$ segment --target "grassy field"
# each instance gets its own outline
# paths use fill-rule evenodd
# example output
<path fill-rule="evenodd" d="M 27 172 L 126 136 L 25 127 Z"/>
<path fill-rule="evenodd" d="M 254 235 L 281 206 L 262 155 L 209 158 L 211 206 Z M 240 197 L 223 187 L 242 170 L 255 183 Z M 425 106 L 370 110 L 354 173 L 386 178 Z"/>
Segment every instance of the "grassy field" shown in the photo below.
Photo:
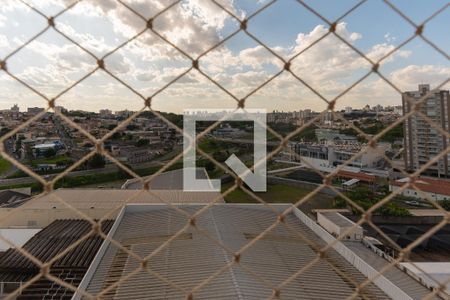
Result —
<path fill-rule="evenodd" d="M 0 158 L 0 174 L 2 174 L 8 171 L 11 167 L 11 163 L 3 158 Z"/>
<path fill-rule="evenodd" d="M 294 203 L 309 194 L 312 191 L 307 189 L 279 184 L 267 185 L 267 192 L 256 192 L 255 194 L 268 203 Z M 301 205 L 301 208 L 306 211 L 310 211 L 317 208 L 332 208 L 333 204 L 333 197 L 323 194 L 316 194 L 307 202 Z M 225 201 L 228 203 L 261 203 L 240 189 L 236 189 L 225 197 Z M 230 183 L 222 185 L 222 192 L 224 192 L 233 185 Z"/>

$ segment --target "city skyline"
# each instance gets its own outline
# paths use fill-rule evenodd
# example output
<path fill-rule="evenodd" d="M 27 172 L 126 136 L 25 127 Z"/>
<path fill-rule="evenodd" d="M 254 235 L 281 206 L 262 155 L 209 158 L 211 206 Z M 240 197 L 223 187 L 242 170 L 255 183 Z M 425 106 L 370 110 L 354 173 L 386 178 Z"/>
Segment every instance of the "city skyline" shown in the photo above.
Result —
<path fill-rule="evenodd" d="M 51 29 L 7 60 L 8 71 L 49 97 L 53 97 L 97 66 L 94 59 Z M 149 31 L 105 59 L 105 66 L 116 76 L 147 97 L 191 67 L 190 61 Z M 113 1 L 86 1 L 76 5 L 55 20 L 56 27 L 97 56 L 104 55 L 144 28 L 146 24 L 122 5 Z M 283 68 L 281 61 L 242 32 L 232 38 L 200 59 L 200 69 L 237 97 L 244 97 Z M 216 5 L 203 1 L 182 1 L 154 20 L 154 29 L 194 58 L 237 29 L 240 25 Z M 290 69 L 327 99 L 333 99 L 370 70 L 371 65 L 336 37 L 329 35 L 294 60 Z M 294 1 L 278 1 L 249 22 L 248 31 L 283 58 L 288 59 L 327 33 L 329 25 Z M 337 23 L 335 31 L 372 60 L 380 59 L 411 36 L 416 29 L 380 1 L 368 1 Z M 433 87 L 439 86 L 450 75 L 450 66 L 447 58 L 417 37 L 383 61 L 379 70 L 390 81 L 404 91 L 413 90 L 421 83 L 428 83 Z M 91 111 L 107 108 L 114 111 L 127 109 L 137 110 L 143 107 L 143 100 L 100 69 L 58 99 L 55 104 L 71 109 L 87 108 Z M 194 69 L 152 100 L 152 107 L 157 110 L 181 113 L 182 109 L 195 108 L 236 108 L 236 101 Z M 308 108 L 322 112 L 327 104 L 286 71 L 250 97 L 246 103 L 248 108 L 282 109 L 291 111 Z M 8 0 L 0 10 L 0 57 L 6 56 L 46 25 L 47 20 L 18 2 Z M 372 74 L 337 101 L 337 109 L 343 109 L 347 106 L 361 107 L 366 104 L 401 105 L 401 95 L 376 75 Z M 18 102 L 22 106 L 45 106 L 45 100 L 10 78 L 3 71 L 0 75 L 1 96 L 0 107 L 7 108 Z M 444 51 L 450 47 L 449 41 L 441 38 L 450 24 L 447 8 L 425 25 L 424 35 Z M 396 5 L 418 24 L 444 5 L 444 1 L 422 3 L 409 7 L 406 1 L 395 1 Z M 224 1 L 219 2 L 241 18 L 249 16 L 268 1 Z M 323 1 L 308 1 L 308 5 L 333 21 L 357 3 L 340 6 Z M 166 2 L 127 1 L 131 7 L 147 18 L 166 7 Z M 71 1 L 35 1 L 29 1 L 48 16 L 55 14 Z M 175 28 L 171 27 L 176 18 L 179 23 Z M 95 28 L 84 25 L 96 23 Z M 377 22 L 382 15 L 383 23 Z"/>
<path fill-rule="evenodd" d="M 29 107 L 18 105 L 21 103 L 15 103 L 10 107 L 0 107 L 0 111 L 5 110 L 14 110 L 18 109 L 19 112 L 26 113 L 29 109 L 36 110 L 44 110 L 48 107 L 40 106 L 35 106 Z M 101 108 L 96 111 L 92 110 L 74 109 L 68 109 L 62 106 L 55 106 L 55 109 L 65 109 L 69 111 L 83 111 L 89 113 L 94 113 L 101 114 L 102 112 L 109 111 L 113 114 L 117 112 L 128 111 L 133 111 L 128 109 L 120 110 L 112 110 L 107 107 Z M 316 113 L 321 113 L 319 112 L 307 107 L 295 110 L 278 110 L 276 109 L 271 111 L 267 111 L 267 113 L 293 113 L 303 111 L 310 111 Z M 384 106 L 377 104 L 373 106 L 369 106 L 371 110 L 373 110 L 380 107 L 386 109 L 401 108 L 403 105 L 390 105 Z M 367 105 L 360 107 L 355 107 L 347 106 L 341 109 L 335 110 L 335 112 L 342 112 L 351 109 L 355 111 L 362 110 L 366 109 Z M 170 113 L 172 112 L 161 111 L 166 113 Z M 50 108 L 49 112 L 53 112 Z M 183 112 L 180 113 L 183 114 Z"/>

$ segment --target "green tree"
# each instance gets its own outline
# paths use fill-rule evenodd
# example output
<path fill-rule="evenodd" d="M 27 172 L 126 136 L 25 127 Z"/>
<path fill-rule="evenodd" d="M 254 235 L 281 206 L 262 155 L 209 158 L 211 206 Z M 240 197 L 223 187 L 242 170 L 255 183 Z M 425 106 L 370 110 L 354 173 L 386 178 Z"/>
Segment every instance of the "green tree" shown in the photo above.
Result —
<path fill-rule="evenodd" d="M 129 173 L 122 169 L 123 168 L 118 167 L 117 174 L 117 178 L 120 179 L 128 179 L 132 177 Z M 124 164 L 128 169 L 133 170 L 131 166 L 127 164 Z"/>
<path fill-rule="evenodd" d="M 442 200 L 440 203 L 440 204 L 445 210 L 450 211 L 450 200 Z"/>
<path fill-rule="evenodd" d="M 126 126 L 126 129 L 132 131 L 137 129 L 138 127 L 139 126 L 132 124 L 130 124 Z"/>
<path fill-rule="evenodd" d="M 10 130 L 9 128 L 3 127 L 0 129 L 0 136 L 2 136 L 9 132 Z"/>
<path fill-rule="evenodd" d="M 55 149 L 51 148 L 46 149 L 43 153 L 43 156 L 46 158 L 50 158 L 55 156 L 56 154 L 56 153 Z"/>
<path fill-rule="evenodd" d="M 150 141 L 147 139 L 140 139 L 136 142 L 135 146 L 138 147 L 143 147 L 149 145 Z"/>
<path fill-rule="evenodd" d="M 230 156 L 226 156 L 228 155 L 223 151 L 217 151 L 215 152 L 214 152 L 212 156 L 213 156 L 213 158 L 219 162 L 223 162 Z"/>
<path fill-rule="evenodd" d="M 111 137 L 112 140 L 117 140 L 121 138 L 122 134 L 119 132 L 114 132 L 112 136 Z"/>
<path fill-rule="evenodd" d="M 377 203 L 386 197 L 390 193 L 385 189 L 379 189 L 378 193 L 376 193 L 371 189 L 362 185 L 351 190 L 345 191 L 344 194 L 365 211 L 369 209 Z M 408 210 L 397 205 L 396 203 L 389 202 L 374 211 L 374 214 L 378 215 L 391 216 L 406 216 L 410 215 Z M 351 209 L 354 214 L 360 215 L 361 213 L 357 208 L 349 203 L 344 199 L 339 196 L 334 199 L 334 204 L 336 208 L 340 208 L 347 207 Z"/>
<path fill-rule="evenodd" d="M 205 166 L 206 171 L 211 172 L 215 169 L 215 164 L 213 162 L 209 161 L 206 162 L 204 168 Z"/>
<path fill-rule="evenodd" d="M 91 157 L 88 161 L 88 166 L 93 169 L 101 168 L 105 168 L 104 167 L 106 163 L 105 160 L 103 156 L 97 153 L 95 153 L 92 158 Z"/>

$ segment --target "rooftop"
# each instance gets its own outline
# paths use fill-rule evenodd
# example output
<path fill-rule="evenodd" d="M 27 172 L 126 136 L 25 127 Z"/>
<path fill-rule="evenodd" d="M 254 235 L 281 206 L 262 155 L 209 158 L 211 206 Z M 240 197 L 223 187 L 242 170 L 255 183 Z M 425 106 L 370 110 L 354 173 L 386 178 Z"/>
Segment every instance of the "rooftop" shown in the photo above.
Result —
<path fill-rule="evenodd" d="M 365 182 L 373 182 L 376 180 L 376 176 L 372 174 L 369 174 L 361 172 L 353 172 L 345 170 L 340 170 L 337 175 L 337 176 L 350 179 L 358 179 Z"/>
<path fill-rule="evenodd" d="M 92 227 L 90 223 L 84 220 L 57 220 L 52 223 L 34 236 L 25 243 L 22 248 L 39 260 L 43 262 L 49 261 L 65 250 L 71 245 L 89 233 Z M 97 235 L 91 235 L 84 240 L 53 263 L 50 268 L 50 273 L 71 284 L 77 287 L 102 243 L 103 239 Z M 25 282 L 40 273 L 40 268 L 27 258 L 20 251 L 12 248 L 4 252 L 0 260 L 0 282 Z M 23 290 L 21 295 L 16 299 L 44 299 L 45 296 L 49 299 L 70 299 L 74 292 L 45 278 L 41 278 Z M 114 222 L 110 220 L 107 220 L 102 223 L 102 231 L 107 234 Z"/>
<path fill-rule="evenodd" d="M 0 208 L 11 208 L 16 207 L 21 205 L 29 199 L 30 197 L 29 195 L 15 191 L 9 190 L 2 190 L 4 191 L 0 191 Z"/>
<path fill-rule="evenodd" d="M 341 227 L 350 227 L 354 225 L 355 223 L 347 218 L 341 214 L 337 212 L 320 212 L 320 214 L 321 214 L 329 220 L 333 222 L 335 224 Z"/>
<path fill-rule="evenodd" d="M 154 190 L 183 190 L 183 169 L 178 169 L 176 170 L 168 171 L 160 174 L 153 179 L 149 182 L 149 189 Z M 125 189 L 130 189 L 128 190 L 137 189 L 142 189 L 143 187 L 142 183 L 136 179 L 132 179 L 126 181 L 122 188 Z M 205 168 L 196 168 L 196 179 L 207 179 L 208 177 Z M 143 179 L 148 179 L 152 176 L 148 176 Z"/>
<path fill-rule="evenodd" d="M 270 285 L 277 286 L 318 257 L 318 250 L 325 245 L 325 239 L 310 227 L 313 221 L 296 209 L 287 215 L 284 225 L 280 224 L 273 229 L 241 254 L 239 262 L 222 272 L 214 274 L 227 264 L 233 262 L 233 254 L 255 238 L 277 220 L 277 214 L 261 205 L 222 205 L 213 206 L 196 220 L 196 228 L 189 226 L 176 237 L 168 241 L 174 235 L 186 226 L 188 220 L 184 215 L 164 205 L 132 205 L 126 207 L 118 218 L 110 235 L 114 240 L 141 257 L 145 257 L 157 249 L 161 249 L 148 262 L 149 268 L 165 278 L 163 281 L 152 273 L 141 270 L 108 291 L 103 297 L 123 299 L 161 299 L 161 295 L 165 295 L 164 299 L 184 299 L 190 291 L 212 275 L 217 275 L 193 294 L 194 299 L 265 299 L 270 297 L 273 291 Z M 364 274 L 337 250 L 331 249 L 313 267 L 305 269 L 300 276 L 296 277 L 281 289 L 281 298 L 286 299 L 329 299 L 331 294 L 335 298 L 344 299 L 352 294 L 356 286 L 366 279 Z M 140 267 L 140 262 L 112 244 L 105 242 L 79 287 L 95 295 Z M 366 299 L 390 299 L 381 289 L 372 283 L 364 288 L 360 297 Z M 395 279 L 420 286 L 413 292 L 424 296 L 430 291 L 416 282 L 405 273 L 400 272 L 400 276 Z M 202 209 L 202 205 L 187 205 L 178 207 L 190 213 Z M 278 205 L 273 207 L 280 211 L 289 207 L 288 205 Z M 218 241 L 228 248 L 230 252 L 219 246 L 213 239 Z M 200 232 L 197 227 L 207 232 L 209 237 Z M 165 247 L 159 248 L 164 242 L 168 243 Z M 372 251 L 361 247 L 361 251 Z M 76 295 L 75 300 L 82 296 Z"/>
<path fill-rule="evenodd" d="M 427 178 L 422 177 L 415 180 L 415 184 L 421 191 L 426 192 L 433 193 L 450 196 L 450 180 L 441 179 L 437 179 Z M 409 182 L 409 177 L 408 177 L 395 181 L 391 181 L 391 185 L 399 186 L 403 186 Z"/>
<path fill-rule="evenodd" d="M 128 200 L 128 203 L 176 203 L 180 204 L 187 203 L 208 203 L 220 197 L 219 202 L 223 202 L 222 196 L 217 192 L 185 192 L 181 190 L 154 190 L 150 191 L 132 190 L 104 189 L 66 189 L 62 188 L 47 194 L 34 197 L 23 206 L 23 208 L 30 209 L 66 209 L 67 207 L 58 199 L 62 199 L 77 209 L 110 209 L 125 204 Z"/>

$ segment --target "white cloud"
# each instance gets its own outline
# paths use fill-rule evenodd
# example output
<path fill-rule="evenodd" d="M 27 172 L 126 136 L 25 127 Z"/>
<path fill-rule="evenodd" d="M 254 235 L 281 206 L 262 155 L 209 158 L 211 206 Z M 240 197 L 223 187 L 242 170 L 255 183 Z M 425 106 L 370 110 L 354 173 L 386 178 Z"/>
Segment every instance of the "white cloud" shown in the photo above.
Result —
<path fill-rule="evenodd" d="M 375 62 L 379 60 L 389 53 L 396 48 L 395 47 L 395 46 L 391 44 L 383 43 L 381 44 L 377 44 L 373 46 L 372 47 L 366 55 L 370 59 Z M 392 61 L 396 56 L 400 57 L 405 58 L 409 57 L 411 55 L 411 51 L 403 50 L 400 49 L 395 51 L 392 54 L 382 61 L 382 63 L 386 63 Z"/>
<path fill-rule="evenodd" d="M 392 81 L 399 87 L 404 90 L 415 90 L 419 84 L 424 83 L 429 83 L 433 86 L 438 86 L 450 77 L 450 67 L 439 66 L 433 65 L 409 65 L 409 66 L 393 71 L 390 75 Z"/>
<path fill-rule="evenodd" d="M 5 35 L 0 35 L 0 48 L 9 48 L 10 46 L 8 39 Z"/>
<path fill-rule="evenodd" d="M 185 0 L 166 11 L 155 19 L 154 26 L 156 30 L 185 51 L 191 54 L 199 54 L 219 41 L 220 37 L 219 31 L 223 28 L 227 19 L 232 19 L 229 15 L 216 5 L 208 0 Z M 67 13 L 93 17 L 102 15 L 109 19 L 113 26 L 115 32 L 128 37 L 145 28 L 145 22 L 135 15 L 129 9 L 117 2 L 112 0 L 92 0 L 88 2 L 85 1 L 79 4 L 72 10 Z M 147 18 L 149 18 L 171 4 L 172 2 L 160 0 L 136 0 L 127 2 L 134 10 Z M 228 0 L 223 0 L 219 2 L 234 13 L 240 14 L 234 7 L 232 1 Z M 152 46 L 156 43 L 166 44 L 160 40 L 152 40 Z M 200 39 L 202 43 L 198 42 Z"/>
<path fill-rule="evenodd" d="M 1 27 L 5 26 L 6 20 L 7 22 L 7 17 L 4 15 L 0 14 L 0 27 Z"/>
<path fill-rule="evenodd" d="M 131 42 L 105 60 L 106 67 L 116 75 L 146 96 L 151 94 L 190 67 L 191 62 L 172 47 L 148 31 L 141 37 Z M 57 22 L 57 27 L 96 55 L 103 55 L 145 27 L 145 22 L 115 0 L 85 0 L 66 13 L 72 17 L 64 19 L 64 14 Z M 372 66 L 354 51 L 331 34 L 293 61 L 291 68 L 294 72 L 321 93 L 330 98 L 340 93 Z M 193 57 L 221 40 L 222 30 L 234 20 L 210 0 L 184 0 L 157 18 L 153 27 Z M 282 68 L 281 61 L 260 45 L 237 50 L 231 48 L 226 44 L 210 52 L 200 60 L 200 68 L 237 96 L 244 96 L 268 79 L 273 73 Z M 56 92 L 66 87 L 75 79 L 95 66 L 95 61 L 76 46 L 66 41 L 62 45 L 46 38 L 32 43 L 26 48 L 32 53 L 26 59 L 33 62 L 22 67 L 19 75 L 28 82 L 47 92 Z M 284 74 L 256 93 L 254 103 L 272 109 L 284 105 L 286 109 L 321 108 L 324 104 L 315 95 L 289 74 Z M 174 98 L 174 102 L 164 101 L 160 103 L 179 110 L 197 102 L 219 106 L 225 103 L 234 105 L 233 100 L 197 72 L 193 70 L 164 92 L 165 97 Z M 77 94 L 67 104 L 90 107 L 89 97 L 95 97 L 98 90 L 102 90 L 101 101 L 97 106 L 112 104 L 131 96 L 116 80 L 105 81 L 95 74 L 89 84 L 81 84 L 77 89 Z M 438 84 L 450 74 L 450 67 L 428 65 L 422 66 L 412 65 L 392 72 L 386 76 L 403 89 L 415 89 L 418 83 L 427 82 Z M 389 103 L 398 96 L 380 79 L 360 83 L 346 98 L 347 104 L 366 102 L 368 96 L 377 101 Z M 271 48 L 282 57 L 288 58 L 303 50 L 328 32 L 328 28 L 319 24 L 309 32 L 299 33 L 292 45 Z M 167 0 L 128 0 L 127 3 L 148 19 L 173 1 Z M 384 42 L 372 46 L 366 53 L 370 59 L 377 60 L 393 50 L 395 38 L 387 32 Z M 360 33 L 348 31 L 346 23 L 339 23 L 336 29 L 351 45 L 364 38 Z M 0 47 L 22 42 L 23 36 L 0 36 Z M 382 62 L 386 64 L 409 56 L 412 52 L 399 50 Z M 233 0 L 221 0 L 222 4 L 235 14 L 242 16 L 243 12 L 238 10 Z M 84 26 L 84 22 L 98 24 L 93 33 Z M 48 6 L 44 0 L 34 0 L 44 7 Z M 12 3 L 0 10 L 15 9 Z M 71 23 L 75 15 L 79 23 Z M 183 99 L 191 103 L 183 106 Z M 67 0 L 50 0 L 55 2 Z"/>

